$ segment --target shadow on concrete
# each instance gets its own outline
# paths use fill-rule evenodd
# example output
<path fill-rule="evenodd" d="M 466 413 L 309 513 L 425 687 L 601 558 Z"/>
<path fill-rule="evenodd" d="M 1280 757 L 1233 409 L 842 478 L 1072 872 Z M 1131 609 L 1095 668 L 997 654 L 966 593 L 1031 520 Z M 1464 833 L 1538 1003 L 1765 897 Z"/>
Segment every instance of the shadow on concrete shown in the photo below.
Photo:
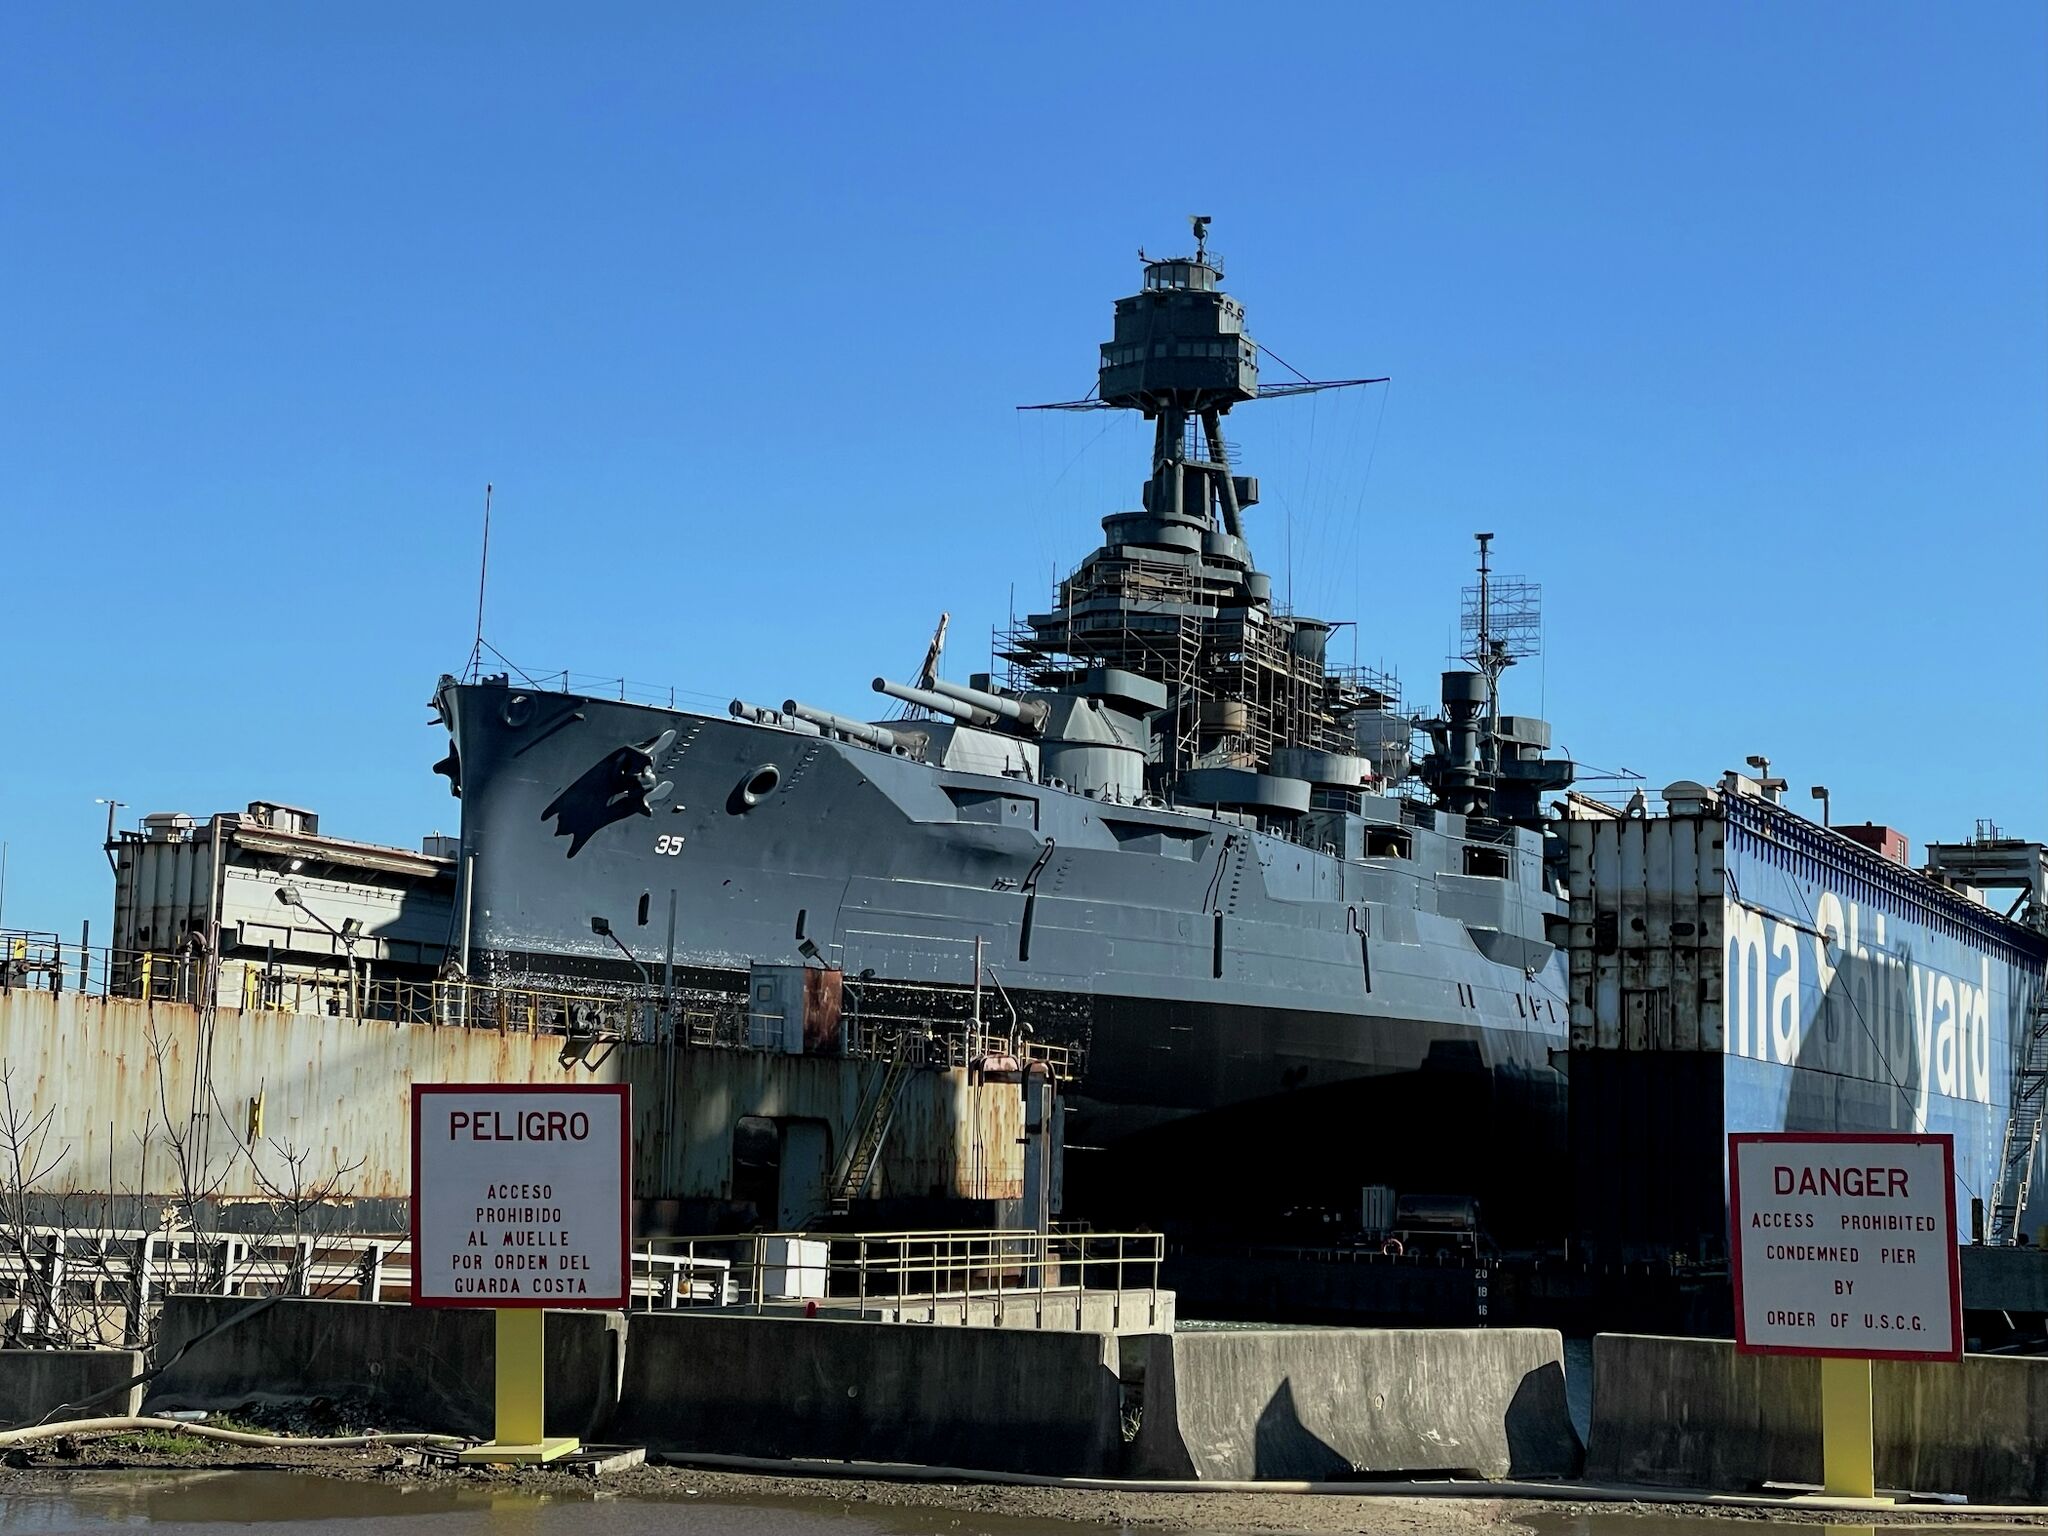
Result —
<path fill-rule="evenodd" d="M 1575 1426 L 1570 1422 L 1564 1371 L 1561 1362 L 1547 1362 L 1523 1374 L 1509 1404 L 1505 1420 L 1511 1476 L 1577 1476 L 1584 1462 L 1584 1447 Z M 1568 1463 L 1560 1464 L 1561 1454 L 1565 1452 L 1568 1437 Z"/>
<path fill-rule="evenodd" d="M 1256 1478 L 1324 1480 L 1346 1477 L 1354 1471 L 1353 1462 L 1303 1425 L 1296 1406 L 1290 1377 L 1283 1379 L 1255 1421 L 1253 1451 Z"/>

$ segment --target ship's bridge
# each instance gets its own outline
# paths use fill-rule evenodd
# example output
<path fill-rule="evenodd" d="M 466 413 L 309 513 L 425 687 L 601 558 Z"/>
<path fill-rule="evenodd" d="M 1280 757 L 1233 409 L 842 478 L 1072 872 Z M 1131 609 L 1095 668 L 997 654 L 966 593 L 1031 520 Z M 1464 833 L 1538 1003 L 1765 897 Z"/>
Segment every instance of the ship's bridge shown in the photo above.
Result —
<path fill-rule="evenodd" d="M 1257 396 L 1258 349 L 1244 329 L 1245 309 L 1217 287 L 1221 272 L 1201 256 L 1147 261 L 1141 291 L 1116 302 L 1113 338 L 1100 347 L 1099 392 L 1104 404 L 1140 410 L 1149 418 L 1168 408 L 1197 413 L 1220 411 Z"/>
<path fill-rule="evenodd" d="M 1148 290 L 1164 288 L 1214 290 L 1221 276 L 1220 269 L 1201 259 L 1172 258 L 1147 262 L 1143 286 Z"/>

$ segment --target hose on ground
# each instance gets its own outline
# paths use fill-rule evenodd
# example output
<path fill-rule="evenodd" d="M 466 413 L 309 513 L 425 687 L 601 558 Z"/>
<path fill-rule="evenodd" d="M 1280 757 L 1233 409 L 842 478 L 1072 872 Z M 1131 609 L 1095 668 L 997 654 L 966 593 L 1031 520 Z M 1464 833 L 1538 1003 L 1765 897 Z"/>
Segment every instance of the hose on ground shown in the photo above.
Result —
<path fill-rule="evenodd" d="M 46 1423 L 0 1432 L 0 1448 L 67 1436 L 88 1436 L 156 1430 L 239 1445 L 265 1447 L 297 1447 L 331 1449 L 365 1448 L 374 1446 L 465 1445 L 471 1442 L 463 1437 L 431 1433 L 401 1433 L 330 1437 L 298 1437 L 227 1429 L 203 1423 L 149 1416 L 122 1416 Z"/>

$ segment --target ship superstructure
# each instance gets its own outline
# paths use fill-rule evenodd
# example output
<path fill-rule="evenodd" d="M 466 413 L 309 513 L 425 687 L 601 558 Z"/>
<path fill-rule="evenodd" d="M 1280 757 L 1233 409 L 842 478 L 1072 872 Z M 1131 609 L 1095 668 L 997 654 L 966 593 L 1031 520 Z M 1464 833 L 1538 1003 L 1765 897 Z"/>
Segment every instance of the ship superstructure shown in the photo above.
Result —
<path fill-rule="evenodd" d="M 1351 1201 L 1366 1182 L 1481 1194 L 1502 1229 L 1537 1225 L 1562 1175 L 1565 1011 L 1560 850 L 1546 839 L 1539 797 L 1572 782 L 1543 721 L 1500 713 L 1500 672 L 1515 656 L 1488 628 L 1486 552 L 1470 665 L 1443 674 L 1441 711 L 1409 715 L 1389 679 L 1329 664 L 1330 621 L 1286 612 L 1252 559 L 1245 524 L 1259 493 L 1222 432 L 1230 409 L 1262 397 L 1366 381 L 1259 383 L 1260 354 L 1197 224 L 1194 255 L 1145 262 L 1141 290 L 1119 301 L 1092 397 L 1070 408 L 1136 410 L 1154 425 L 1151 466 L 1136 507 L 1103 518 L 1104 542 L 1003 640 L 1003 675 L 874 680 L 910 717 L 875 721 L 801 702 L 735 703 L 725 717 L 540 688 L 509 676 L 443 681 L 435 700 L 454 742 L 442 765 L 463 801 L 463 950 L 473 973 L 632 981 L 669 966 L 697 996 L 746 996 L 753 967 L 809 963 L 843 972 L 851 1008 L 900 988 L 988 985 L 1027 1032 L 1086 1052 L 1069 1100 L 1070 1196 L 1157 1220 L 1195 1210 Z"/>

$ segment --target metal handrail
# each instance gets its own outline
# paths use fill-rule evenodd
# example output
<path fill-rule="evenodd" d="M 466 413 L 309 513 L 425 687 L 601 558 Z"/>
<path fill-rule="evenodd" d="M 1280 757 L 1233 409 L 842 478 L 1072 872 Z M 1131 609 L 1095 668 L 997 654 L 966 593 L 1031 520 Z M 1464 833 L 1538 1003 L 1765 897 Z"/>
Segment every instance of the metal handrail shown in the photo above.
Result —
<path fill-rule="evenodd" d="M 0 930 L 0 987 L 204 1006 L 210 981 L 219 987 L 218 998 L 248 1011 L 311 1014 L 402 1024 L 430 1024 L 633 1041 L 776 1050 L 785 1048 L 788 1022 L 781 1014 L 749 1013 L 742 995 L 667 997 L 656 988 L 585 991 L 450 979 L 418 981 L 386 976 L 280 971 L 257 959 L 224 960 L 211 978 L 206 957 L 198 951 L 122 950 L 68 943 L 51 934 Z M 996 1033 L 965 1019 L 855 1008 L 848 1009 L 839 1048 L 848 1056 L 890 1059 L 904 1044 L 916 1065 L 966 1069 L 1002 1057 L 1043 1068 L 1056 1079 L 1073 1080 L 1084 1068 L 1084 1050 L 1078 1045 L 1041 1040 L 1025 1032 Z"/>
<path fill-rule="evenodd" d="M 1088 1298 L 1108 1295 L 1111 1328 L 1122 1328 L 1129 1307 L 1140 1307 L 1145 1326 L 1158 1326 L 1164 1240 L 1159 1233 L 955 1229 L 860 1233 L 778 1233 L 645 1237 L 632 1246 L 629 1306 L 647 1312 L 721 1306 L 772 1315 L 813 1299 L 863 1316 L 876 1307 L 890 1308 L 898 1322 L 974 1322 L 978 1314 L 1001 1326 L 1010 1308 L 1027 1307 L 1038 1325 L 1070 1315 L 1076 1332 L 1088 1328 Z M 37 1299 L 73 1309 L 119 1304 L 131 1343 L 146 1333 L 146 1315 L 173 1291 L 232 1296 L 275 1294 L 401 1301 L 410 1295 L 412 1266 L 409 1235 L 352 1233 L 263 1235 L 120 1228 L 35 1226 L 13 1229 L 23 1246 L 0 1245 L 0 1307 L 12 1307 L 15 1333 L 54 1333 L 26 1314 Z"/>
<path fill-rule="evenodd" d="M 1155 1232 L 1034 1231 L 1005 1229 L 844 1233 L 786 1232 L 642 1239 L 651 1248 L 680 1242 L 693 1255 L 700 1246 L 732 1250 L 733 1305 L 760 1314 L 815 1302 L 828 1306 L 851 1304 L 857 1316 L 880 1304 L 892 1308 L 898 1321 L 969 1321 L 984 1307 L 999 1325 L 1009 1307 L 1029 1304 L 1039 1322 L 1070 1307 L 1076 1331 L 1086 1327 L 1086 1303 L 1090 1294 L 1109 1294 L 1112 1326 L 1122 1327 L 1127 1297 L 1143 1294 L 1148 1326 L 1160 1317 L 1159 1270 L 1164 1258 L 1164 1236 Z"/>
<path fill-rule="evenodd" d="M 38 1295 L 74 1309 L 113 1301 L 126 1307 L 125 1332 L 132 1342 L 144 1335 L 144 1314 L 173 1291 L 230 1296 L 274 1294 L 381 1301 L 409 1299 L 412 1273 L 410 1238 L 408 1234 L 252 1234 L 34 1225 L 10 1229 L 10 1243 L 0 1244 L 0 1310 L 14 1309 L 16 1333 L 46 1331 L 22 1325 L 20 1315 Z M 639 1248 L 630 1252 L 630 1305 L 643 1311 L 728 1304 L 734 1294 L 731 1260 L 690 1248 L 680 1255 Z"/>

